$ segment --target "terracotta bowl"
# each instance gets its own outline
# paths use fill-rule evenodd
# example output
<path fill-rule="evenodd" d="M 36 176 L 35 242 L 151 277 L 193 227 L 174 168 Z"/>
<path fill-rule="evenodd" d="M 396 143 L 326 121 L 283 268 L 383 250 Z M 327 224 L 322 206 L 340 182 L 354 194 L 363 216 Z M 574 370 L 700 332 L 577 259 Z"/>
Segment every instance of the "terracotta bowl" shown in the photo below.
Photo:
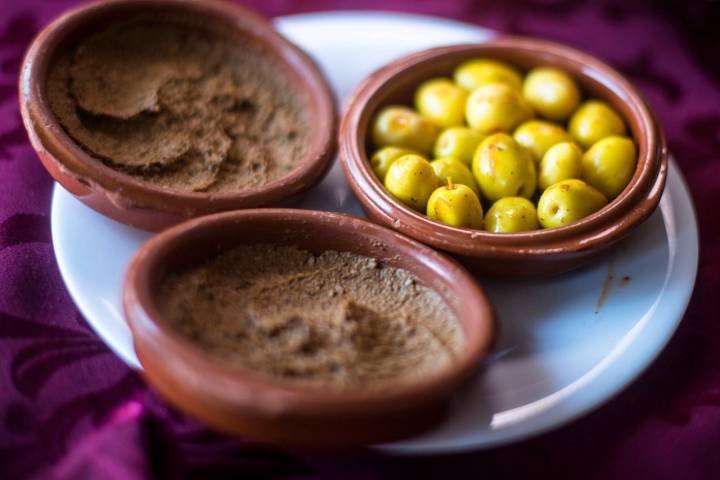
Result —
<path fill-rule="evenodd" d="M 474 373 L 493 342 L 495 327 L 494 312 L 484 293 L 466 270 L 451 259 L 394 231 L 355 217 L 334 213 L 293 209 L 253 209 L 219 214 L 194 219 L 165 231 L 148 241 L 135 256 L 126 275 L 123 301 L 126 318 L 132 331 L 135 349 L 148 381 L 171 403 L 215 428 L 262 442 L 318 448 L 340 448 L 391 440 L 421 432 L 438 422 L 444 415 L 449 395 L 465 380 Z M 389 265 L 410 271 L 424 285 L 437 291 L 446 301 L 461 323 L 465 339 L 464 348 L 450 367 L 418 380 L 381 389 L 356 387 L 334 390 L 315 385 L 302 385 L 265 376 L 250 370 L 229 366 L 220 359 L 207 354 L 173 330 L 158 313 L 154 296 L 165 275 L 239 245 L 259 243 L 293 245 L 318 253 L 328 250 L 347 251 L 375 258 Z"/>
<path fill-rule="evenodd" d="M 520 277 L 563 272 L 587 263 L 627 235 L 655 210 L 662 194 L 667 173 L 667 151 L 664 136 L 653 113 L 634 86 L 617 71 L 589 55 L 565 46 L 537 39 L 506 37 L 479 44 L 457 45 L 426 50 L 402 58 L 373 73 L 358 86 L 350 100 L 341 122 L 339 144 L 342 166 L 354 192 L 371 218 L 425 243 L 453 254 L 471 269 L 492 275 Z M 512 234 L 499 234 L 453 227 L 438 223 L 403 205 L 387 192 L 370 168 L 369 159 L 372 147 L 369 136 L 371 122 L 380 108 L 390 104 L 412 104 L 412 94 L 421 82 L 433 77 L 451 76 L 453 69 L 462 62 L 475 57 L 487 57 L 505 60 L 524 70 L 540 65 L 560 67 L 576 78 L 586 95 L 606 100 L 622 114 L 638 147 L 639 155 L 636 172 L 623 192 L 602 210 L 573 224 L 559 228 Z"/>
<path fill-rule="evenodd" d="M 336 115 L 334 98 L 319 69 L 307 55 L 276 32 L 268 21 L 245 9 L 229 2 L 190 0 L 121 0 L 88 4 L 70 11 L 47 26 L 33 41 L 25 57 L 20 78 L 20 103 L 23 120 L 32 144 L 45 167 L 56 181 L 93 209 L 118 221 L 147 230 L 157 230 L 186 219 L 211 212 L 276 205 L 287 205 L 319 182 L 330 167 L 335 153 Z M 226 35 L 235 33 L 245 41 L 254 42 L 277 59 L 297 90 L 309 98 L 310 121 L 313 125 L 307 156 L 299 166 L 285 176 L 264 185 L 235 192 L 210 193 L 184 192 L 158 187 L 114 170 L 91 156 L 64 131 L 49 106 L 46 91 L 47 74 L 59 55 L 89 35 L 140 12 L 189 15 L 206 28 L 214 28 Z"/>

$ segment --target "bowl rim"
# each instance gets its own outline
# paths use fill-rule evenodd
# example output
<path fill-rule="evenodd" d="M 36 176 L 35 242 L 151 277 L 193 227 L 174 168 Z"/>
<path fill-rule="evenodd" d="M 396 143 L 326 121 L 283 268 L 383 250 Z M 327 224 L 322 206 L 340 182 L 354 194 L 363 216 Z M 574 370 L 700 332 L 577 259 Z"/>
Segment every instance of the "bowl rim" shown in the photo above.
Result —
<path fill-rule="evenodd" d="M 204 397 L 227 405 L 242 406 L 273 415 L 290 412 L 314 416 L 349 413 L 371 412 L 424 403 L 433 398 L 447 395 L 450 387 L 454 387 L 475 372 L 494 344 L 497 333 L 497 322 L 494 309 L 487 296 L 468 271 L 453 259 L 395 231 L 352 215 L 331 212 L 295 209 L 263 208 L 218 213 L 189 220 L 168 229 L 148 240 L 135 255 L 126 273 L 122 298 L 125 317 L 133 333 L 133 341 L 137 349 L 137 339 L 155 344 L 165 357 L 165 362 L 174 361 L 200 388 Z M 356 386 L 331 389 L 327 385 L 285 381 L 245 367 L 233 365 L 207 354 L 164 322 L 153 301 L 151 278 L 155 269 L 162 268 L 162 254 L 174 245 L 202 232 L 217 232 L 220 227 L 230 224 L 236 225 L 257 220 L 274 220 L 278 229 L 294 224 L 313 224 L 328 231 L 344 229 L 359 233 L 357 241 L 381 241 L 386 246 L 387 258 L 400 254 L 413 256 L 421 267 L 429 270 L 463 304 L 450 305 L 462 326 L 466 342 L 461 353 L 450 366 L 424 377 L 378 389 Z M 473 322 L 478 326 L 476 332 L 468 337 L 467 326 Z M 152 372 L 146 372 L 152 384 Z M 339 246 L 338 250 L 352 251 Z M 138 352 L 141 363 L 144 357 Z"/>
<path fill-rule="evenodd" d="M 24 56 L 19 78 L 19 96 L 22 118 L 34 148 L 39 153 L 46 153 L 61 172 L 93 190 L 105 191 L 113 202 L 128 207 L 140 207 L 181 214 L 193 214 L 280 202 L 312 187 L 325 175 L 331 166 L 336 148 L 337 113 L 335 96 L 319 68 L 310 56 L 279 33 L 268 20 L 238 4 L 216 0 L 98 0 L 72 8 L 55 19 L 36 35 Z M 259 186 L 228 192 L 191 192 L 158 186 L 113 169 L 89 153 L 64 130 L 50 107 L 45 86 L 51 64 L 63 42 L 76 31 L 91 24 L 93 20 L 115 14 L 125 14 L 144 9 L 167 9 L 182 13 L 202 16 L 239 34 L 249 36 L 277 60 L 294 87 L 306 94 L 311 115 L 310 146 L 304 159 L 292 170 L 281 177 Z"/>
<path fill-rule="evenodd" d="M 563 252 L 590 250 L 612 239 L 621 237 L 647 218 L 657 205 L 663 192 L 667 171 L 667 149 L 664 135 L 658 124 L 655 114 L 637 89 L 621 74 L 607 64 L 584 52 L 555 42 L 528 37 L 507 35 L 479 43 L 468 43 L 432 48 L 413 53 L 389 63 L 372 73 L 359 84 L 351 95 L 341 119 L 339 138 L 339 149 L 341 165 L 352 189 L 364 207 L 398 230 L 433 246 L 458 254 L 472 256 L 483 252 L 499 258 L 535 257 Z M 558 59 L 572 63 L 581 73 L 578 81 L 593 79 L 622 100 L 636 116 L 639 133 L 644 136 L 642 144 L 633 136 L 634 144 L 639 145 L 636 171 L 625 189 L 604 208 L 574 223 L 560 227 L 517 233 L 498 233 L 449 226 L 433 220 L 399 202 L 387 191 L 372 171 L 365 148 L 366 138 L 360 131 L 370 123 L 370 112 L 366 111 L 368 105 L 384 87 L 422 65 L 448 55 L 467 54 L 485 55 L 497 58 L 497 52 L 535 56 L 551 67 Z M 626 118 L 628 124 L 634 123 Z"/>

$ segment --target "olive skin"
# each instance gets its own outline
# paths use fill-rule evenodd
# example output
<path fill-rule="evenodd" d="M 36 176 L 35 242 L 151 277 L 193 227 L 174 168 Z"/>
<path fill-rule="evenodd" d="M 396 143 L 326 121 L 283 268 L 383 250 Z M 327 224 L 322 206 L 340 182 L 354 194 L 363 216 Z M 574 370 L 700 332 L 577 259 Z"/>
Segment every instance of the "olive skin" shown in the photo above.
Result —
<path fill-rule="evenodd" d="M 479 58 L 464 62 L 455 69 L 453 76 L 456 83 L 468 91 L 472 91 L 482 85 L 490 83 L 503 83 L 516 90 L 520 90 L 522 83 L 522 78 L 518 70 L 506 63 L 496 60 Z"/>
<path fill-rule="evenodd" d="M 449 157 L 432 160 L 430 163 L 438 179 L 439 184 L 444 184 L 448 182 L 448 177 L 452 178 L 453 183 L 467 186 L 477 195 L 479 195 L 479 190 L 473 174 L 467 166 L 455 158 Z"/>
<path fill-rule="evenodd" d="M 536 171 L 534 163 L 528 151 L 520 145 L 509 135 L 505 133 L 498 133 L 488 136 L 479 146 L 473 159 L 472 170 L 483 197 L 493 202 L 505 197 L 518 196 L 526 198 L 531 198 L 536 188 Z"/>
<path fill-rule="evenodd" d="M 570 224 L 596 212 L 607 205 L 607 200 L 601 192 L 581 180 L 575 179 L 568 179 L 552 185 L 544 191 L 539 200 L 537 211 L 539 222 L 543 228 L 554 228 Z"/>
<path fill-rule="evenodd" d="M 539 226 L 536 209 L 532 202 L 525 198 L 521 197 L 506 197 L 497 201 L 491 206 L 486 215 L 484 221 L 484 227 L 486 231 L 497 233 L 512 233 L 537 230 Z"/>
<path fill-rule="evenodd" d="M 411 154 L 400 157 L 390 165 L 385 178 L 385 186 L 390 193 L 403 203 L 413 209 L 424 212 L 429 198 L 432 193 L 439 185 L 437 178 L 431 165 L 426 159 L 420 156 Z"/>
<path fill-rule="evenodd" d="M 449 183 L 449 185 L 440 187 L 433 192 L 428 201 L 426 212 L 427 216 L 442 223 L 455 227 L 464 228 L 482 229 L 483 221 L 483 212 L 481 204 L 475 193 L 466 185 Z"/>
<path fill-rule="evenodd" d="M 442 131 L 436 141 L 434 149 L 434 155 L 436 158 L 453 157 L 463 162 L 467 166 L 471 165 L 473 156 L 480 142 L 484 139 L 484 135 L 476 130 L 466 127 L 452 127 Z"/>
<path fill-rule="evenodd" d="M 574 140 L 571 135 L 559 125 L 545 120 L 530 120 L 517 127 L 513 135 L 514 139 L 520 144 L 528 149 L 532 154 L 534 161 L 539 162 L 549 148 L 558 143 L 563 142 L 570 142 Z"/>
<path fill-rule="evenodd" d="M 428 156 L 431 152 L 440 129 L 434 124 L 411 109 L 403 106 L 389 106 L 382 109 L 376 117 L 372 127 L 372 139 L 376 147 L 381 148 L 387 146 L 393 146 L 411 149 Z"/>
<path fill-rule="evenodd" d="M 376 151 L 372 156 L 370 161 L 372 170 L 381 181 L 384 181 L 385 177 L 390 166 L 393 162 L 402 156 L 410 154 L 416 154 L 418 153 L 410 149 L 388 146 Z"/>
<path fill-rule="evenodd" d="M 538 187 L 543 190 L 556 183 L 567 179 L 580 178 L 582 175 L 582 162 L 583 154 L 581 149 L 574 142 L 563 142 L 552 146 L 545 154 L 540 163 L 538 177 Z"/>
<path fill-rule="evenodd" d="M 581 94 L 576 82 L 566 73 L 558 69 L 546 67 L 539 67 L 530 71 L 525 78 L 522 89 L 523 95 L 528 104 L 542 117 L 556 121 L 564 121 L 574 112 L 580 102 Z"/>
<path fill-rule="evenodd" d="M 605 137 L 614 135 L 621 136 L 625 134 L 626 128 L 622 119 L 618 113 L 605 102 L 598 100 L 588 100 L 579 107 L 571 117 L 568 125 L 568 129 L 570 133 L 583 148 L 588 148 L 598 141 Z"/>
<path fill-rule="evenodd" d="M 467 91 L 453 83 L 450 79 L 438 78 L 424 82 L 417 90 L 415 96 L 415 105 L 418 112 L 424 117 L 428 119 L 437 125 L 444 128 L 455 126 L 459 126 L 464 124 L 465 106 L 468 95 Z"/>
<path fill-rule="evenodd" d="M 488 134 L 500 131 L 510 131 L 523 122 L 531 118 L 533 113 L 516 89 L 500 83 L 491 83 L 477 87 L 468 98 L 466 106 L 466 118 L 469 126 L 484 134 Z"/>
<path fill-rule="evenodd" d="M 627 137 L 611 136 L 598 141 L 589 148 L 582 157 L 582 176 L 591 185 L 600 191 L 609 199 L 613 199 L 623 191 L 634 174 L 637 162 L 637 154 L 634 142 Z"/>

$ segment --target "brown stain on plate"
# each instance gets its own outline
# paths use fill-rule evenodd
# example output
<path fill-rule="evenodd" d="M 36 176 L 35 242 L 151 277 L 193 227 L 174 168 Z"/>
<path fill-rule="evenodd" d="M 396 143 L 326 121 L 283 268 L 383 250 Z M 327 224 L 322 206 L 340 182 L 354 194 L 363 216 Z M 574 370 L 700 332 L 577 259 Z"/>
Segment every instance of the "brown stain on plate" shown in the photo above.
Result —
<path fill-rule="evenodd" d="M 608 261 L 608 266 L 606 276 L 596 303 L 595 314 L 599 313 L 606 301 L 608 297 L 611 290 L 614 277 L 614 259 L 612 258 Z M 628 276 L 623 278 L 629 278 Z"/>

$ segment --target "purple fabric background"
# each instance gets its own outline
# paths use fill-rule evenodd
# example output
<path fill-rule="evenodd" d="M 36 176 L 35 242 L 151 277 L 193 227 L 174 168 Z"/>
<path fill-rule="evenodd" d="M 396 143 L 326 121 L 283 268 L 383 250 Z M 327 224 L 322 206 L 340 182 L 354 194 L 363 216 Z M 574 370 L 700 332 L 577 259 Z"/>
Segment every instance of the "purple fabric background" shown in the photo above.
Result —
<path fill-rule="evenodd" d="M 269 16 L 326 9 L 372 8 L 419 12 L 456 18 L 505 31 L 551 38 L 585 49 L 621 69 L 635 81 L 659 114 L 671 145 L 692 189 L 701 227 L 701 263 L 693 299 L 679 330 L 659 359 L 636 383 L 601 409 L 561 430 L 515 446 L 457 456 L 406 459 L 385 457 L 369 450 L 340 455 L 310 454 L 259 447 L 213 434 L 169 408 L 93 334 L 75 308 L 59 276 L 50 240 L 49 210 L 52 182 L 35 157 L 20 121 L 16 97 L 18 66 L 30 39 L 39 28 L 76 1 L 4 1 L 0 13 L 0 478 L 258 478 L 288 476 L 367 478 L 405 475 L 458 477 L 481 475 L 506 478 L 524 477 L 703 479 L 720 478 L 720 329 L 717 298 L 720 291 L 720 111 L 720 18 L 717 0 L 645 2 L 621 0 L 587 3 L 564 0 L 487 1 L 387 0 L 250 1 L 252 7 Z"/>

